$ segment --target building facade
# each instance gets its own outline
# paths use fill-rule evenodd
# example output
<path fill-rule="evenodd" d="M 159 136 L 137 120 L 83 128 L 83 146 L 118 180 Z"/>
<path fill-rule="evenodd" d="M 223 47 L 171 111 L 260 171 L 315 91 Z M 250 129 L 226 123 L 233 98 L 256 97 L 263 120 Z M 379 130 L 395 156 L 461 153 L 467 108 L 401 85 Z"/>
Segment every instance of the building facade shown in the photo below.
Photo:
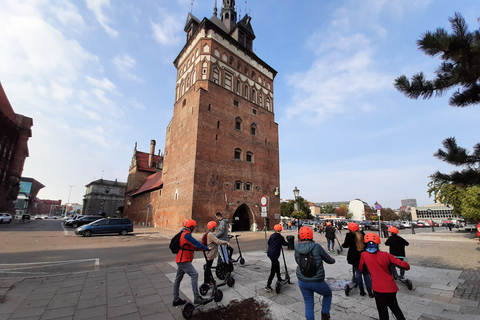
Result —
<path fill-rule="evenodd" d="M 440 222 L 446 220 L 458 219 L 459 217 L 453 214 L 454 207 L 438 203 L 436 204 L 426 205 L 422 207 L 412 207 L 410 210 L 412 216 L 412 220 L 418 220 L 423 221 L 428 220 L 432 220 L 436 222 Z"/>
<path fill-rule="evenodd" d="M 32 135 L 30 130 L 33 125 L 33 119 L 15 113 L 0 82 L 0 211 L 15 214 L 15 202 L 18 196 L 20 188 L 20 182 L 26 157 L 29 157 L 28 140 Z"/>
<path fill-rule="evenodd" d="M 174 62 L 177 72 L 177 81 L 173 116 L 167 128 L 162 173 L 162 193 L 158 203 L 153 205 L 153 222 L 158 227 L 178 229 L 186 219 L 195 219 L 201 231 L 218 211 L 231 221 L 233 231 L 253 230 L 263 227 L 268 220 L 270 226 L 280 221 L 278 125 L 274 117 L 274 106 L 273 83 L 277 72 L 253 52 L 253 41 L 255 37 L 251 23 L 251 17 L 247 14 L 238 22 L 234 0 L 224 0 L 219 19 L 216 6 L 212 18 L 200 21 L 190 13 L 185 24 L 186 43 Z M 262 196 L 268 197 L 267 217 L 262 217 L 260 200 Z"/>
<path fill-rule="evenodd" d="M 86 185 L 86 191 L 84 196 L 82 213 L 85 215 L 103 215 L 106 217 L 122 216 L 125 199 L 126 183 L 122 182 L 100 179 L 92 182 Z"/>

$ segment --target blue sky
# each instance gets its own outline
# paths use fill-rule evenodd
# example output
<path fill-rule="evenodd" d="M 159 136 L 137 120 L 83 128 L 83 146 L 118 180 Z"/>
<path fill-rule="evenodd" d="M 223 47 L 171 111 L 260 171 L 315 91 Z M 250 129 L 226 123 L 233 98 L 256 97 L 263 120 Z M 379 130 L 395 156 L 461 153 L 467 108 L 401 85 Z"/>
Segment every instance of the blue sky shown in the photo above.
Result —
<path fill-rule="evenodd" d="M 401 198 L 416 198 L 419 205 L 433 203 L 427 192 L 428 176 L 437 170 L 448 172 L 454 169 L 433 157 L 445 137 L 455 136 L 460 145 L 469 149 L 479 142 L 479 107 L 458 109 L 448 106 L 448 96 L 429 100 L 410 100 L 395 90 L 392 84 L 396 76 L 424 71 L 430 79 L 440 60 L 428 57 L 417 50 L 416 41 L 422 33 L 442 27 L 450 31 L 448 18 L 460 11 L 472 30 L 479 27 L 476 17 L 480 17 L 478 0 L 407 0 L 297 1 L 249 0 L 245 11 L 245 1 L 237 1 L 239 16 L 250 13 L 256 38 L 254 52 L 278 72 L 274 85 L 276 121 L 279 125 L 281 198 L 293 198 L 292 190 L 297 186 L 301 196 L 313 202 L 363 200 L 372 205 L 376 200 L 385 207 L 399 208 Z M 66 202 L 72 184 L 70 202 L 82 203 L 86 183 L 101 178 L 126 182 L 135 141 L 140 151 L 148 152 L 151 138 L 157 140 L 157 148 L 163 151 L 166 127 L 172 117 L 176 74 L 173 61 L 185 43 L 184 24 L 189 10 L 199 19 L 212 17 L 215 0 L 195 0 L 192 9 L 191 0 L 3 0 L 0 15 L 0 79 L 15 112 L 34 118 L 33 136 L 29 142 L 30 155 L 25 164 L 23 176 L 35 178 L 46 186 L 38 195 L 40 199 L 61 199 Z"/>

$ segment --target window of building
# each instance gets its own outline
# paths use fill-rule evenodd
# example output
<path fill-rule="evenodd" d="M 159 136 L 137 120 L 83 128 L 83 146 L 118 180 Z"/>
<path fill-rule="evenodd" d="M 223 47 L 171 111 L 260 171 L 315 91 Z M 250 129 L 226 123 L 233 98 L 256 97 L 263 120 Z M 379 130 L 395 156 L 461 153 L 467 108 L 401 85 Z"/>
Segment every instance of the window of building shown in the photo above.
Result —
<path fill-rule="evenodd" d="M 217 121 L 217 129 L 220 129 L 220 121 Z"/>
<path fill-rule="evenodd" d="M 182 107 L 184 107 L 186 104 L 186 99 L 184 99 L 182 103 Z"/>
<path fill-rule="evenodd" d="M 242 150 L 238 148 L 236 148 L 234 152 L 234 156 L 235 160 L 242 160 Z"/>
<path fill-rule="evenodd" d="M 246 162 L 253 163 L 253 153 L 251 152 L 247 152 L 246 155 Z"/>
<path fill-rule="evenodd" d="M 235 184 L 235 190 L 241 191 L 242 189 L 242 182 L 240 181 L 236 181 Z"/>
<path fill-rule="evenodd" d="M 208 111 L 211 111 L 211 104 L 208 104 Z"/>
<path fill-rule="evenodd" d="M 251 98 L 254 103 L 256 103 L 256 90 L 252 88 Z"/>
<path fill-rule="evenodd" d="M 238 116 L 235 120 L 235 128 L 236 130 L 240 130 L 240 132 L 242 128 L 241 124 L 242 126 L 242 119 L 239 117 Z"/>
<path fill-rule="evenodd" d="M 260 106 L 263 106 L 263 95 L 261 91 L 260 90 L 259 95 L 258 101 Z"/>
<path fill-rule="evenodd" d="M 239 96 L 240 94 L 240 87 L 241 83 L 237 78 L 236 85 L 236 92 Z"/>
<path fill-rule="evenodd" d="M 231 91 L 232 91 L 232 75 L 228 73 L 225 73 L 225 88 Z"/>
<path fill-rule="evenodd" d="M 239 106 L 239 102 L 236 100 L 234 100 L 234 106 L 238 106 L 237 107 Z"/>
<path fill-rule="evenodd" d="M 248 192 L 252 191 L 252 184 L 248 182 L 247 181 L 244 185 L 244 190 Z"/>
<path fill-rule="evenodd" d="M 214 68 L 213 71 L 213 82 L 218 84 L 219 82 L 219 72 L 217 68 Z"/>
<path fill-rule="evenodd" d="M 244 88 L 244 96 L 247 100 L 248 98 L 248 89 L 249 91 L 248 85 L 245 85 Z"/>
<path fill-rule="evenodd" d="M 252 109 L 252 113 L 253 115 L 257 115 L 257 109 L 253 108 Z"/>
<path fill-rule="evenodd" d="M 266 109 L 270 111 L 270 99 L 268 96 L 266 99 Z"/>
<path fill-rule="evenodd" d="M 232 55 L 230 58 L 229 64 L 232 65 L 234 64 L 234 58 Z"/>
<path fill-rule="evenodd" d="M 253 123 L 251 126 L 251 135 L 255 136 L 257 132 L 257 128 L 256 124 Z"/>

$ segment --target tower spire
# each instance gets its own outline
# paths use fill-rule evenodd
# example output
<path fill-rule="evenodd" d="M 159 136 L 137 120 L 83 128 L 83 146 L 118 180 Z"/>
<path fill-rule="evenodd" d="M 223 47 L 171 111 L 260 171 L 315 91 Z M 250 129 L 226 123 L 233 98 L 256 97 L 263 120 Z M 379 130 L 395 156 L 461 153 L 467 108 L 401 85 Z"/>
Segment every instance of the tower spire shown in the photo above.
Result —
<path fill-rule="evenodd" d="M 229 31 L 232 31 L 235 26 L 237 22 L 237 14 L 235 10 L 235 0 L 223 0 L 223 6 L 221 10 L 221 20 L 225 25 Z"/>
<path fill-rule="evenodd" d="M 213 14 L 215 16 L 217 16 L 217 0 L 215 0 L 215 4 Z"/>

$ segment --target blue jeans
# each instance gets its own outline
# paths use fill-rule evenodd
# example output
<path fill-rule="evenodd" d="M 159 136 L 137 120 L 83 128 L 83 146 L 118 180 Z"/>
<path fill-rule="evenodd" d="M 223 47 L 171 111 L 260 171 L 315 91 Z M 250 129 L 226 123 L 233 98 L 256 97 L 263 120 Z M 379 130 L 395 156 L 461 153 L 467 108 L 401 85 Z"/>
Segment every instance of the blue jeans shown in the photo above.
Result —
<path fill-rule="evenodd" d="M 370 274 L 362 274 L 357 267 L 354 267 L 355 279 L 355 281 L 361 291 L 364 291 L 363 281 L 364 282 L 367 289 L 372 289 L 372 283 Z M 362 278 L 363 275 L 363 280 Z"/>
<path fill-rule="evenodd" d="M 199 297 L 198 286 L 198 273 L 191 263 L 192 262 L 184 262 L 182 263 L 177 263 L 177 272 L 176 277 L 174 283 L 174 300 L 178 299 L 179 298 L 179 294 L 180 284 L 183 278 L 185 273 L 189 275 L 191 278 L 192 290 L 195 298 Z"/>
<path fill-rule="evenodd" d="M 328 239 L 327 237 L 327 248 L 330 252 L 330 245 L 331 243 L 332 252 L 334 249 L 334 243 L 335 245 L 334 239 Z"/>
<path fill-rule="evenodd" d="M 319 282 L 305 282 L 298 280 L 299 287 L 301 291 L 304 298 L 305 306 L 305 315 L 307 320 L 314 320 L 314 292 L 315 292 L 323 296 L 322 308 L 321 312 L 325 314 L 329 314 L 330 309 L 332 300 L 332 292 L 329 286 L 325 281 Z"/>

